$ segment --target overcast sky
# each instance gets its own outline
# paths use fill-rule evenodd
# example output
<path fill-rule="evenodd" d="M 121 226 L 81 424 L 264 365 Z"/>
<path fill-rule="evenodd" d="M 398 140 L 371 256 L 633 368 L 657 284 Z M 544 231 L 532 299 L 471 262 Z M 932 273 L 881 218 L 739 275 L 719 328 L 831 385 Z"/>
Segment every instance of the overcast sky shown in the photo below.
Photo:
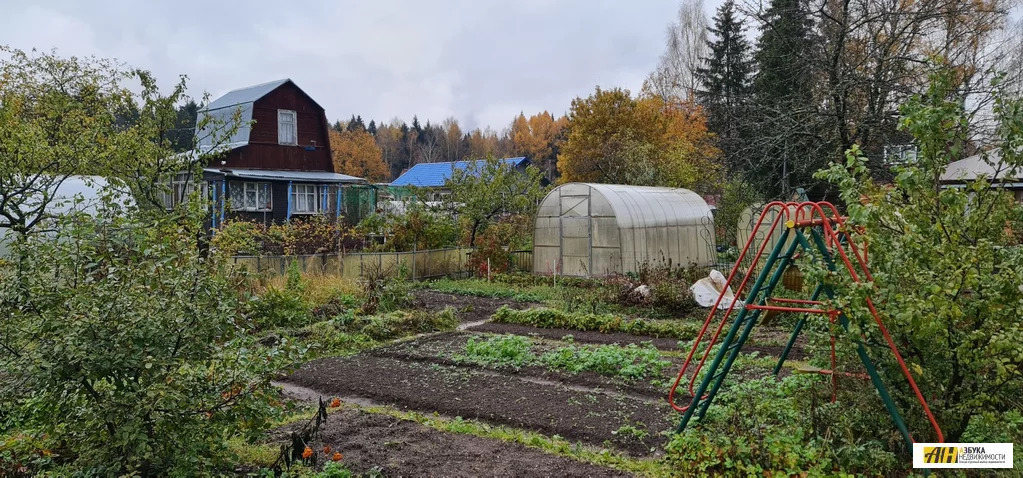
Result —
<path fill-rule="evenodd" d="M 149 69 L 168 87 L 181 73 L 189 76 L 189 93 L 198 98 L 206 90 L 215 97 L 232 89 L 286 77 L 291 78 L 326 109 L 328 120 L 347 119 L 354 113 L 381 121 L 397 117 L 410 122 L 413 115 L 436 122 L 453 115 L 465 127 L 490 126 L 499 131 L 509 126 L 513 115 L 547 110 L 558 115 L 567 111 L 572 98 L 591 93 L 595 86 L 621 86 L 637 91 L 662 52 L 666 28 L 674 17 L 680 0 L 621 1 L 617 0 L 447 0 L 428 2 L 410 0 L 314 1 L 307 0 L 275 1 L 253 0 L 226 7 L 219 1 L 42 1 L 0 0 L 0 43 L 22 49 L 56 49 L 59 55 L 92 55 L 115 58 L 133 66 Z"/>

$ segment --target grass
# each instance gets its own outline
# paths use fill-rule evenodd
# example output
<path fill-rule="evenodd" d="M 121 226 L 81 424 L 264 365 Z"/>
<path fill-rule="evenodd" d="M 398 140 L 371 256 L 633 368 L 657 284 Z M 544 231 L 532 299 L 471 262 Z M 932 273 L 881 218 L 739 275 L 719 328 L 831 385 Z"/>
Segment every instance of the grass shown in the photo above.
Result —
<path fill-rule="evenodd" d="M 422 284 L 426 288 L 442 292 L 491 298 L 502 298 L 525 302 L 544 302 L 561 298 L 564 293 L 563 289 L 544 285 L 516 285 L 500 282 L 490 282 L 480 279 L 469 279 L 457 280 L 445 278 Z"/>
<path fill-rule="evenodd" d="M 343 296 L 357 298 L 365 295 L 363 286 L 353 279 L 327 274 L 302 274 L 301 279 L 301 287 L 300 296 L 306 303 L 316 305 L 327 303 L 333 299 Z M 262 279 L 261 284 L 263 290 L 275 289 L 280 290 L 285 289 L 288 281 L 287 275 L 281 275 Z"/>

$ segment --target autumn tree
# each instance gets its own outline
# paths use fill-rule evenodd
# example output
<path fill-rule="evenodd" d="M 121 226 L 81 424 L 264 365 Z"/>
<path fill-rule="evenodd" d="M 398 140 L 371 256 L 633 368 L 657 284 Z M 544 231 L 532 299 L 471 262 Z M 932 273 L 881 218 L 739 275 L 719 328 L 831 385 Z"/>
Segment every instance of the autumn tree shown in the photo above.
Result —
<path fill-rule="evenodd" d="M 524 156 L 540 167 L 549 181 L 553 181 L 555 177 L 554 165 L 556 160 L 556 151 L 561 138 L 561 131 L 567 123 L 567 118 L 563 117 L 556 119 L 548 111 L 527 117 L 522 113 L 513 120 L 509 133 L 511 148 L 509 154 Z"/>
<path fill-rule="evenodd" d="M 720 152 L 712 143 L 701 108 L 690 102 L 673 104 L 665 102 L 660 96 L 648 93 L 634 99 L 628 90 L 619 89 L 603 90 L 598 87 L 594 95 L 573 100 L 569 116 L 570 124 L 566 140 L 557 159 L 562 182 L 581 181 L 626 184 L 680 187 L 707 190 L 715 188 L 720 171 L 717 161 Z"/>
<path fill-rule="evenodd" d="M 330 147 L 335 171 L 346 174 L 365 178 L 371 181 L 386 181 L 391 178 L 387 165 L 383 162 L 382 153 L 373 136 L 364 129 L 355 128 L 346 130 L 340 133 L 332 129 L 329 132 Z"/>

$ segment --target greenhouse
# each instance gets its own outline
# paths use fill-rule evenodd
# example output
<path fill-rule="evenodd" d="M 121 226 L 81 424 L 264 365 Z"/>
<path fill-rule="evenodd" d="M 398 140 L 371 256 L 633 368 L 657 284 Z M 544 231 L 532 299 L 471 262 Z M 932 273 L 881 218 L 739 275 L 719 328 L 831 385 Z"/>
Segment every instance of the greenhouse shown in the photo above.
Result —
<path fill-rule="evenodd" d="M 539 205 L 534 232 L 533 271 L 537 273 L 587 277 L 596 277 L 616 273 L 638 272 L 643 265 L 706 266 L 716 263 L 714 225 L 711 209 L 699 195 L 686 189 L 585 183 L 568 183 L 553 189 Z"/>

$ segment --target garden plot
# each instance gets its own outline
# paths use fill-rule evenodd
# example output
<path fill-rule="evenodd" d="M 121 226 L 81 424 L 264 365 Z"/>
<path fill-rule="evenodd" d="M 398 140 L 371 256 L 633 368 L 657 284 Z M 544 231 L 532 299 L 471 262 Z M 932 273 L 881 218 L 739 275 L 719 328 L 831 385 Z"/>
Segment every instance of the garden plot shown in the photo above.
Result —
<path fill-rule="evenodd" d="M 538 304 L 507 299 L 455 294 L 431 290 L 419 290 L 414 292 L 414 299 L 413 307 L 431 312 L 438 312 L 448 307 L 454 308 L 459 321 L 464 324 L 472 324 L 481 323 L 487 320 L 502 306 L 506 306 L 516 309 L 526 309 L 537 306 Z"/>
<path fill-rule="evenodd" d="M 345 464 L 353 471 L 364 473 L 376 468 L 385 476 L 561 476 L 576 477 L 599 476 L 629 476 L 621 472 L 546 453 L 520 444 L 466 434 L 445 432 L 411 421 L 401 419 L 381 413 L 370 413 L 357 408 L 346 408 L 330 414 L 309 447 L 320 452 L 327 446 L 343 452 Z M 299 428 L 303 423 L 296 423 L 277 430 L 270 437 L 270 441 L 286 441 L 289 432 Z"/>
<path fill-rule="evenodd" d="M 665 437 L 659 433 L 671 427 L 673 418 L 666 403 L 658 404 L 625 395 L 573 389 L 558 383 L 523 380 L 511 374 L 501 374 L 433 363 L 363 355 L 353 357 L 322 359 L 308 363 L 287 378 L 286 382 L 308 387 L 326 395 L 364 398 L 406 409 L 424 412 L 436 412 L 446 416 L 473 419 L 535 431 L 550 436 L 557 435 L 570 440 L 598 446 L 608 445 L 634 455 L 646 455 L 664 443 Z"/>

